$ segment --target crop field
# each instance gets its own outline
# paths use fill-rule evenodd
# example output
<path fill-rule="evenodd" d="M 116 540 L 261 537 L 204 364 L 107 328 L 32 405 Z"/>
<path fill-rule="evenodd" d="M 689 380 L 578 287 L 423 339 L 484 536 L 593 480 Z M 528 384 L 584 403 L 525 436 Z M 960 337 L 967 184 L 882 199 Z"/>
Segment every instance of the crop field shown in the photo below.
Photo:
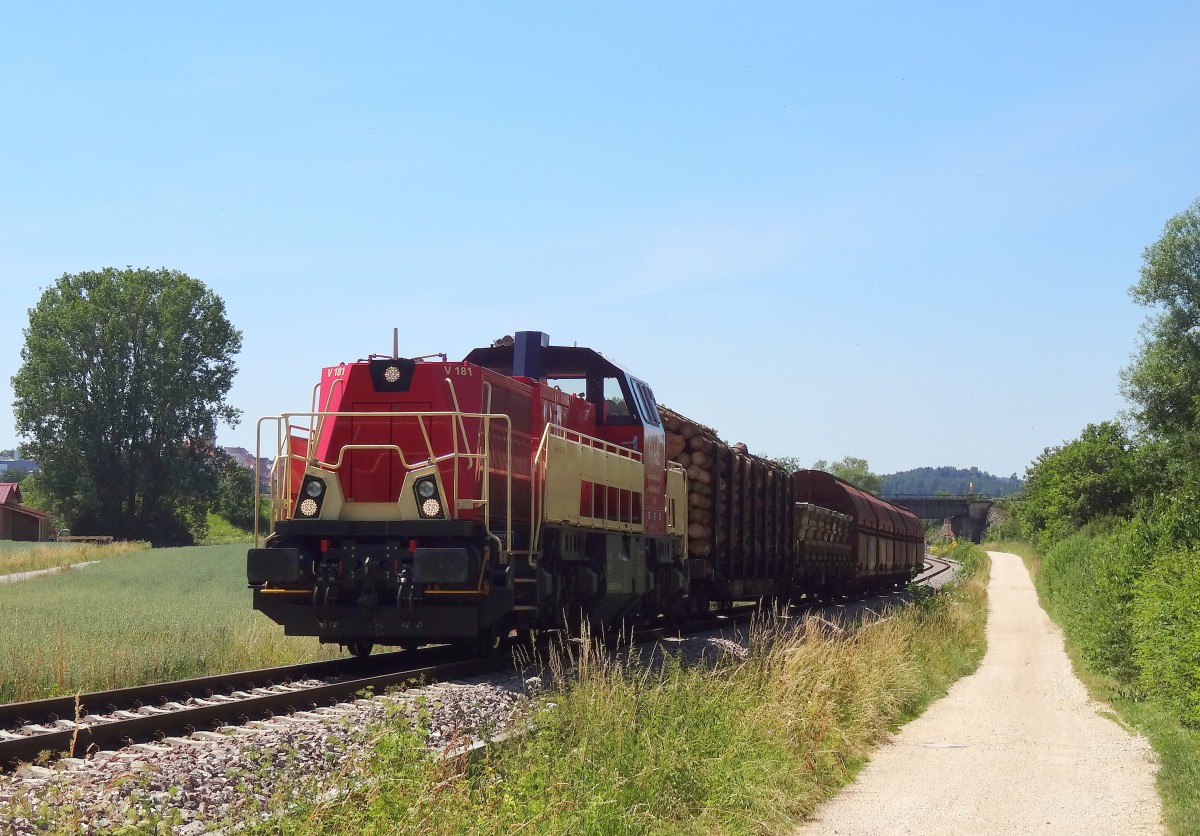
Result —
<path fill-rule="evenodd" d="M 282 636 L 282 629 L 251 609 L 251 596 L 245 580 L 245 544 L 167 549 L 143 549 L 109 557 L 98 564 L 0 586 L 0 687 L 0 702 L 19 701 L 231 671 L 339 656 L 338 647 L 320 646 L 315 639 Z"/>

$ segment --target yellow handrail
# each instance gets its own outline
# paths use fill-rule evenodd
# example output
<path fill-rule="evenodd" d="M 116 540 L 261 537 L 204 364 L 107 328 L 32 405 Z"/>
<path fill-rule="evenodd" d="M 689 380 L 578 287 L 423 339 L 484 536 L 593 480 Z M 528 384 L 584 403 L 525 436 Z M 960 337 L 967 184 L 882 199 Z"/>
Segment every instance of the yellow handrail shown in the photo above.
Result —
<path fill-rule="evenodd" d="M 337 471 L 344 465 L 347 451 L 370 450 L 394 453 L 406 471 L 454 459 L 454 498 L 459 499 L 459 459 L 479 460 L 484 524 L 490 538 L 501 544 L 501 538 L 492 531 L 490 510 L 491 450 L 491 420 L 504 422 L 506 442 L 505 474 L 507 491 L 503 548 L 510 551 L 513 538 L 512 495 L 512 417 L 502 413 L 467 413 L 460 411 L 398 412 L 323 411 L 288 413 L 260 418 L 256 426 L 255 509 L 261 501 L 261 476 L 258 465 L 262 458 L 263 429 L 266 422 L 274 422 L 276 435 L 275 456 L 270 473 L 271 525 L 290 514 L 292 499 L 292 468 L 296 466 L 291 448 L 292 429 L 308 434 L 304 460 L 328 470 Z M 322 433 L 327 418 L 366 418 L 413 419 L 420 428 L 427 455 L 426 462 L 410 462 L 402 449 L 395 444 L 354 444 L 342 446 L 335 462 L 318 462 L 316 456 L 320 435 L 314 428 L 320 426 Z M 454 427 L 451 450 L 443 453 L 436 452 L 424 421 L 439 418 L 450 418 Z M 472 452 L 465 424 L 465 419 L 480 420 L 482 439 L 480 452 Z M 254 531 L 255 545 L 259 545 L 261 534 L 256 513 Z M 307 419 L 309 428 L 291 425 L 294 419 Z M 460 429 L 465 450 L 459 450 Z M 457 515 L 458 507 L 451 509 Z"/>
<path fill-rule="evenodd" d="M 555 424 L 547 424 L 544 430 L 533 460 L 531 471 L 535 482 L 531 487 L 531 537 L 530 548 L 531 552 L 537 551 L 543 526 L 542 515 L 539 511 L 539 505 L 544 507 L 545 477 L 545 470 L 547 463 L 548 442 L 551 437 L 557 437 L 638 462 L 643 460 L 642 454 L 638 451 Z M 595 499 L 593 494 L 593 511 Z"/>

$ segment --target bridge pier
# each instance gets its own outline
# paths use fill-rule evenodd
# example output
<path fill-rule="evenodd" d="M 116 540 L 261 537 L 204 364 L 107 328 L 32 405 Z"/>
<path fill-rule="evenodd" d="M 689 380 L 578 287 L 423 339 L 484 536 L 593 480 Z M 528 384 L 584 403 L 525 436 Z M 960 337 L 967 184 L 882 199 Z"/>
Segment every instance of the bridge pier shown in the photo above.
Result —
<path fill-rule="evenodd" d="M 949 518 L 954 536 L 959 539 L 966 538 L 977 544 L 981 542 L 987 528 L 987 510 L 988 506 L 984 506 L 982 515 L 977 514 L 975 508 L 971 508 L 968 514 L 954 516 Z"/>
<path fill-rule="evenodd" d="M 900 506 L 907 508 L 923 520 L 938 520 L 949 521 L 951 530 L 956 538 L 964 538 L 976 543 L 981 542 L 987 528 L 988 512 L 994 503 L 990 500 L 969 496 L 937 496 L 933 497 L 921 496 L 888 496 L 883 498 Z"/>

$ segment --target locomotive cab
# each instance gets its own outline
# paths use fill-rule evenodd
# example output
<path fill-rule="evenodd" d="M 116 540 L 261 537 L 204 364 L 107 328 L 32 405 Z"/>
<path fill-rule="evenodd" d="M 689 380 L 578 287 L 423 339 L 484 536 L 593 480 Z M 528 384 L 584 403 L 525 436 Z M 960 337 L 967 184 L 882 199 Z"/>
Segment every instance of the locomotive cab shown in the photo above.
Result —
<path fill-rule="evenodd" d="M 534 433 L 543 432 L 547 426 L 558 426 L 634 452 L 644 465 L 644 481 L 631 498 L 630 520 L 645 526 L 645 534 L 666 535 L 667 519 L 665 435 L 654 396 L 649 386 L 612 361 L 592 349 L 573 346 L 550 346 L 546 334 L 539 332 L 518 332 L 512 344 L 503 343 L 471 351 L 464 360 L 506 375 L 541 385 L 543 393 L 541 414 L 535 417 Z M 582 410 L 568 408 L 577 401 L 584 406 Z M 574 419 L 573 414 L 583 414 L 583 420 Z"/>

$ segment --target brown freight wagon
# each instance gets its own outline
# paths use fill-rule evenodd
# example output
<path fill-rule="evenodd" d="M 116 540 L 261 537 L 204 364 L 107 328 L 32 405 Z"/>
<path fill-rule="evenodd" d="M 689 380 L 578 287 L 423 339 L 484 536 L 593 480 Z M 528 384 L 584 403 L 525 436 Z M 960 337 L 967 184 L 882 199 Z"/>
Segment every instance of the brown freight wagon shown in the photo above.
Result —
<path fill-rule="evenodd" d="M 906 582 L 922 568 L 925 550 L 924 533 L 920 522 L 912 512 L 886 502 L 822 471 L 801 470 L 792 475 L 796 500 L 811 503 L 843 513 L 852 518 L 850 542 L 852 566 L 852 586 L 860 588 Z"/>

